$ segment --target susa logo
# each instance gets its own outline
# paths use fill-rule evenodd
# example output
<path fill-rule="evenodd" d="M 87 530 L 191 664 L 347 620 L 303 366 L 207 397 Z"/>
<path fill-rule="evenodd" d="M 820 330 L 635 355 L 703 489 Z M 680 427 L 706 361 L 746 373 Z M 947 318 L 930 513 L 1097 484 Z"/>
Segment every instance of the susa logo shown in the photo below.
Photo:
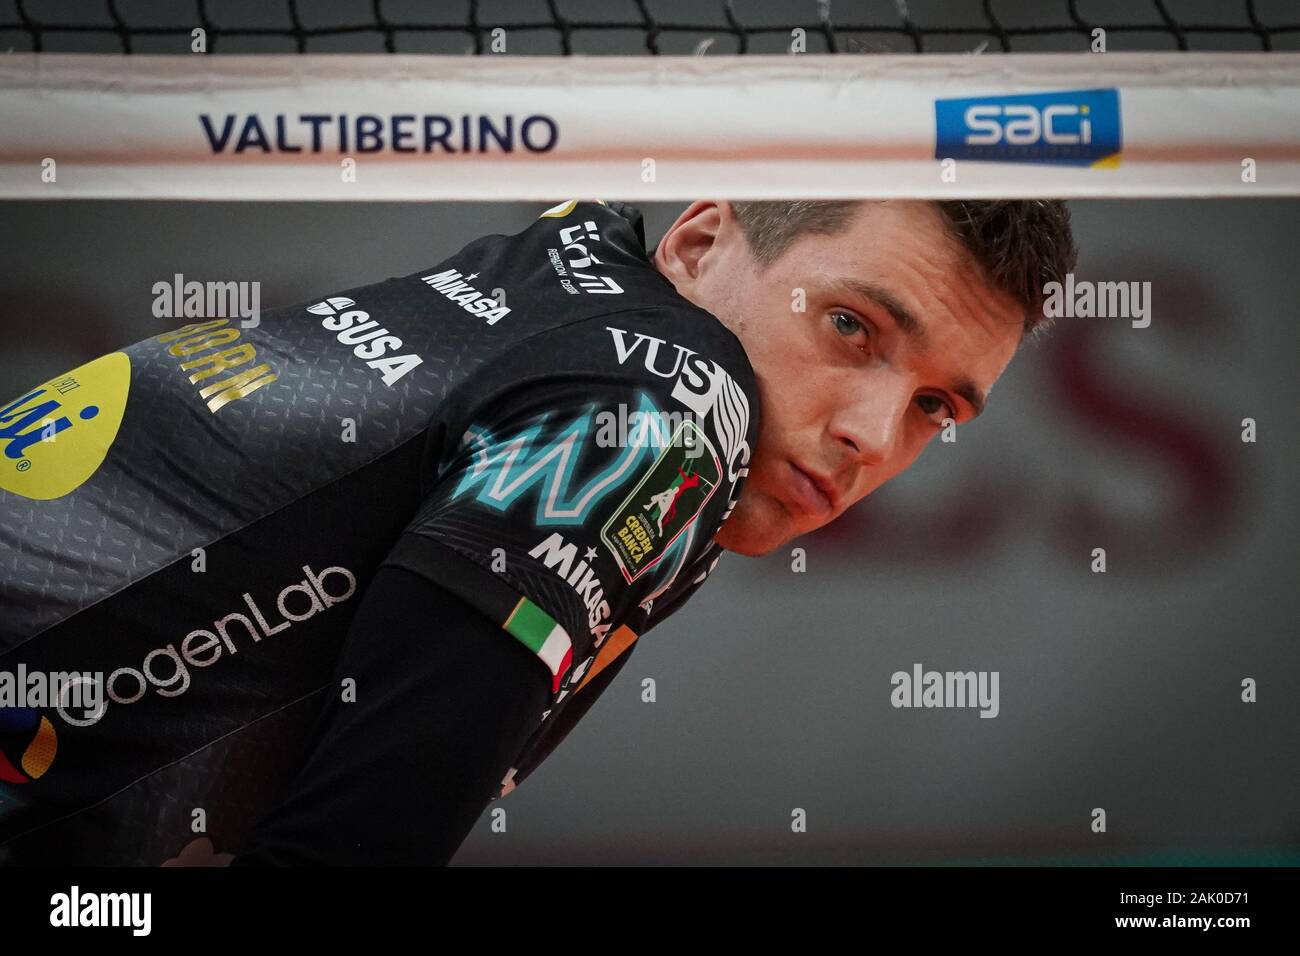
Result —
<path fill-rule="evenodd" d="M 960 159 L 1084 166 L 1117 166 L 1122 146 L 1119 95 L 1115 88 L 1048 93 L 945 99 L 936 100 L 936 159 Z"/>
<path fill-rule="evenodd" d="M 53 762 L 57 748 L 56 732 L 50 721 L 32 708 L 8 708 L 0 708 L 0 782 L 15 784 L 28 783 L 43 776 Z"/>
<path fill-rule="evenodd" d="M 124 413 L 130 378 L 130 363 L 126 354 L 116 351 L 47 382 L 0 409 L 0 489 L 36 500 L 56 499 L 70 493 L 90 478 L 102 463 L 117 434 Z"/>

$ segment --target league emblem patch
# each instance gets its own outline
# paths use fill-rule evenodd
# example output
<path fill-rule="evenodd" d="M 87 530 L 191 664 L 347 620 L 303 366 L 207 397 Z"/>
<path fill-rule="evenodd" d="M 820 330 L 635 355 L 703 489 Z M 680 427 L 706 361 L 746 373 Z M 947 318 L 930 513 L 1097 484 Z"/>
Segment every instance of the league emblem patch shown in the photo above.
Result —
<path fill-rule="evenodd" d="M 693 421 L 683 422 L 663 452 L 601 529 L 600 538 L 613 555 L 626 581 L 631 583 L 657 563 L 673 542 L 702 510 L 719 485 L 722 472 L 719 457 L 706 435 Z"/>

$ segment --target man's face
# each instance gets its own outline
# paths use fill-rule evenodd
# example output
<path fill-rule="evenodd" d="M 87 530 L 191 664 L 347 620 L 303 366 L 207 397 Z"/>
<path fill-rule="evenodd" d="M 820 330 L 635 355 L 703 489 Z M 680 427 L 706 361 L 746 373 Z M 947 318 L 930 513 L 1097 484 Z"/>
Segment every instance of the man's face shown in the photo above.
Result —
<path fill-rule="evenodd" d="M 715 538 L 725 549 L 757 556 L 826 524 L 906 468 L 951 417 L 958 425 L 974 418 L 1021 341 L 1023 315 L 1014 299 L 988 285 L 970 254 L 949 233 L 938 207 L 922 202 L 862 202 L 847 227 L 833 235 L 804 235 L 764 270 L 754 258 L 728 204 L 699 201 L 682 214 L 656 250 L 656 265 L 684 297 L 718 317 L 741 340 L 757 376 L 761 402 L 760 432 L 740 501 Z"/>

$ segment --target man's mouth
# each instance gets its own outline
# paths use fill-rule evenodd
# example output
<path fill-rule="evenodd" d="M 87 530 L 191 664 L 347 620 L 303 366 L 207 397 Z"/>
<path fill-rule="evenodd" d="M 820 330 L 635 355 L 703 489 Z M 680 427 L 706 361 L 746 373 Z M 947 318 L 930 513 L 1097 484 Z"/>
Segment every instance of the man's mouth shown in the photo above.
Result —
<path fill-rule="evenodd" d="M 787 485 L 792 493 L 792 503 L 809 516 L 819 518 L 829 517 L 835 511 L 836 503 L 833 490 L 827 481 L 800 468 L 792 462 L 789 463 L 790 475 Z"/>

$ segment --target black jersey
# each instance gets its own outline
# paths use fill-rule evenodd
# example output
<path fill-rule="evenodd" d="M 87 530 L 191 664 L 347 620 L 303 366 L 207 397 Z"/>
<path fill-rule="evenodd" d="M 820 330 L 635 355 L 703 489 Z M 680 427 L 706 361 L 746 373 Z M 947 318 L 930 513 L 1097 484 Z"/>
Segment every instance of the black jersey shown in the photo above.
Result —
<path fill-rule="evenodd" d="M 535 653 L 550 676 L 551 704 L 499 790 L 508 793 L 554 748 L 623 664 L 636 638 L 676 609 L 704 580 L 721 552 L 712 539 L 740 492 L 758 427 L 757 385 L 741 344 L 720 322 L 679 295 L 647 259 L 640 213 L 621 204 L 568 201 L 514 236 L 485 236 L 431 269 L 262 314 L 258 323 L 202 318 L 84 365 L 0 405 L 0 860 L 24 861 L 31 847 L 55 847 L 63 859 L 156 864 L 172 854 L 199 807 L 219 847 L 236 849 L 300 753 L 325 696 L 340 693 L 330 674 L 358 597 L 382 562 L 408 568 L 458 595 Z M 81 675 L 103 684 L 99 707 L 33 706 L 14 694 L 33 689 L 31 673 Z"/>

